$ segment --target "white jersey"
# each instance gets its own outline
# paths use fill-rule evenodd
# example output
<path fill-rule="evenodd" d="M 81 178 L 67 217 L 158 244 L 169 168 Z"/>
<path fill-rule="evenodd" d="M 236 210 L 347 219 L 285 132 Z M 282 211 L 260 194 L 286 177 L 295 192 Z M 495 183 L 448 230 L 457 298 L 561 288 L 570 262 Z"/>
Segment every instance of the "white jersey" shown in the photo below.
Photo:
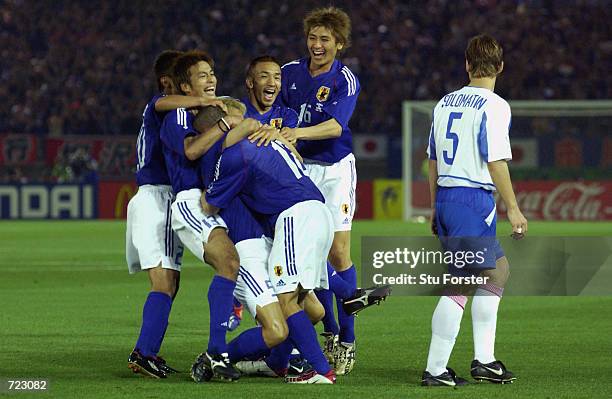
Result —
<path fill-rule="evenodd" d="M 430 159 L 437 160 L 438 186 L 451 187 L 476 187 L 494 191 L 495 187 L 493 183 L 487 167 L 488 162 L 512 159 L 509 137 L 509 131 L 511 120 L 511 112 L 508 103 L 489 89 L 467 86 L 459 90 L 446 95 L 439 101 L 434 109 L 427 152 Z"/>

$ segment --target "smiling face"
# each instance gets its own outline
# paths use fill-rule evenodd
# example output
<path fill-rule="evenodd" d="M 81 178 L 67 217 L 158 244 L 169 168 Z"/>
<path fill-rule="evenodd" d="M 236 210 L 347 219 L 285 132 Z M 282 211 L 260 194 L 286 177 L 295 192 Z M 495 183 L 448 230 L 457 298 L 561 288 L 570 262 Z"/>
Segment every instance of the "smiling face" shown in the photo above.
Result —
<path fill-rule="evenodd" d="M 309 32 L 307 36 L 307 45 L 311 60 L 311 69 L 327 69 L 331 67 L 338 51 L 342 50 L 343 46 L 343 43 L 338 42 L 331 30 L 323 26 L 314 26 Z"/>
<path fill-rule="evenodd" d="M 281 68 L 276 62 L 268 61 L 257 63 L 252 69 L 246 80 L 246 84 L 249 92 L 249 99 L 259 112 L 264 113 L 268 111 L 274 103 L 281 89 Z"/>
<path fill-rule="evenodd" d="M 199 61 L 188 69 L 189 83 L 181 83 L 181 89 L 186 95 L 210 98 L 212 99 L 216 97 L 216 91 L 217 79 L 210 64 L 205 61 Z"/>

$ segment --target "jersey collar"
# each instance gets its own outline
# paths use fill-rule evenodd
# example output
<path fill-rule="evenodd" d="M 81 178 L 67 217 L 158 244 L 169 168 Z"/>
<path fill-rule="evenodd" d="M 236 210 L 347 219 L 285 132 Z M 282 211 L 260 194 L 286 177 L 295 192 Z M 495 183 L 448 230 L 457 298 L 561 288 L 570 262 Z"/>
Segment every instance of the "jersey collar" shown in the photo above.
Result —
<path fill-rule="evenodd" d="M 273 112 L 276 105 L 274 103 L 268 112 L 261 114 L 259 112 L 251 102 L 248 97 L 246 97 L 241 100 L 246 106 L 247 110 L 247 114 L 254 115 L 256 115 L 258 120 L 262 118 L 264 118 L 271 114 Z"/>
<path fill-rule="evenodd" d="M 323 78 L 335 72 L 339 67 L 340 61 L 337 59 L 335 59 L 329 71 L 314 77 L 310 74 L 309 67 L 310 61 L 310 57 L 306 57 L 302 59 L 302 66 L 304 69 L 306 73 L 311 79 L 316 80 Z"/>

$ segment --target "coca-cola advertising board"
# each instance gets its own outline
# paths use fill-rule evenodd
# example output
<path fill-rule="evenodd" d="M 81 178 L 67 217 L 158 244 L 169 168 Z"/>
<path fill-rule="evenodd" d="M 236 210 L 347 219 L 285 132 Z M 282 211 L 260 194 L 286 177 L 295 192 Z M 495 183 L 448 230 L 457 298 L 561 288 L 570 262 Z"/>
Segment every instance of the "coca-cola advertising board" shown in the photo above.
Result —
<path fill-rule="evenodd" d="M 531 220 L 601 221 L 607 221 L 612 220 L 612 181 L 514 181 L 513 185 L 519 206 L 525 217 Z M 412 206 L 425 216 L 429 214 L 429 189 L 427 181 L 413 182 Z M 496 193 L 498 211 L 501 217 L 506 218 L 506 209 L 505 205 Z"/>
<path fill-rule="evenodd" d="M 540 220 L 594 221 L 605 220 L 612 220 L 612 181 L 591 181 L 587 182 L 571 181 L 521 181 L 513 183 L 519 207 L 527 219 Z M 499 213 L 505 217 L 506 209 L 505 205 L 497 197 L 498 209 Z"/>

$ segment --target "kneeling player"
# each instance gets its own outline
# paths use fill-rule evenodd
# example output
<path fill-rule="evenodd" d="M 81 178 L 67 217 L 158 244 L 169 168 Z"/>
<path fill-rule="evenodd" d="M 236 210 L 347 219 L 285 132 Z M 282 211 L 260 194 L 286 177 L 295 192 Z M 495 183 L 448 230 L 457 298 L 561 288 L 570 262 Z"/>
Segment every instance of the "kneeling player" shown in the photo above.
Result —
<path fill-rule="evenodd" d="M 217 274 L 212 280 L 208 293 L 210 312 L 210 331 L 208 349 L 198 358 L 197 363 L 203 360 L 210 374 L 221 379 L 236 380 L 241 375 L 231 364 L 227 355 L 226 328 L 233 306 L 233 294 L 239 269 L 238 255 L 232 243 L 227 236 L 225 223 L 219 216 L 203 214 L 200 205 L 201 188 L 202 184 L 199 173 L 200 163 L 214 165 L 217 150 L 224 142 L 223 138 L 227 132 L 220 124 L 205 135 L 199 134 L 193 127 L 194 114 L 181 108 L 168 114 L 164 120 L 161 131 L 161 139 L 164 145 L 163 151 L 166 165 L 176 198 L 172 206 L 172 228 L 187 248 L 199 259 L 213 266 Z M 190 52 L 178 58 L 174 66 L 173 79 L 182 93 L 189 96 L 215 98 L 216 78 L 212 68 L 213 60 L 203 52 Z M 259 126 L 259 122 L 252 120 L 244 121 L 228 118 L 229 127 L 235 127 L 234 132 L 250 131 L 253 126 Z"/>
<path fill-rule="evenodd" d="M 300 306 L 308 292 L 316 288 L 327 288 L 326 258 L 333 239 L 332 219 L 320 192 L 305 173 L 303 166 L 288 148 L 276 140 L 268 147 L 258 148 L 250 142 L 244 140 L 225 150 L 218 161 L 216 178 L 209 187 L 203 199 L 204 211 L 213 213 L 228 205 L 237 195 L 250 210 L 263 216 L 269 229 L 274 232 L 274 240 L 268 262 L 269 275 L 289 328 L 289 338 L 315 370 L 311 377 L 301 382 L 307 383 L 335 383 L 335 375 L 318 344 L 315 330 L 309 318 Z"/>
<path fill-rule="evenodd" d="M 246 82 L 248 97 L 242 100 L 246 106 L 246 112 L 245 117 L 252 118 L 278 129 L 297 128 L 299 118 L 295 110 L 275 102 L 281 91 L 281 67 L 277 60 L 273 57 L 265 55 L 256 58 L 251 61 L 247 69 Z M 363 289 L 355 288 L 339 275 L 328 263 L 327 268 L 329 283 L 329 289 L 338 298 L 338 304 L 342 306 L 345 314 L 353 315 L 371 305 L 379 303 L 390 294 L 390 286 L 372 287 Z M 332 335 L 332 340 L 326 340 L 326 347 L 324 352 L 329 361 L 333 361 L 334 343 L 337 343 L 338 337 Z M 318 299 L 312 302 L 319 303 Z M 351 371 L 349 366 L 346 371 Z"/>

